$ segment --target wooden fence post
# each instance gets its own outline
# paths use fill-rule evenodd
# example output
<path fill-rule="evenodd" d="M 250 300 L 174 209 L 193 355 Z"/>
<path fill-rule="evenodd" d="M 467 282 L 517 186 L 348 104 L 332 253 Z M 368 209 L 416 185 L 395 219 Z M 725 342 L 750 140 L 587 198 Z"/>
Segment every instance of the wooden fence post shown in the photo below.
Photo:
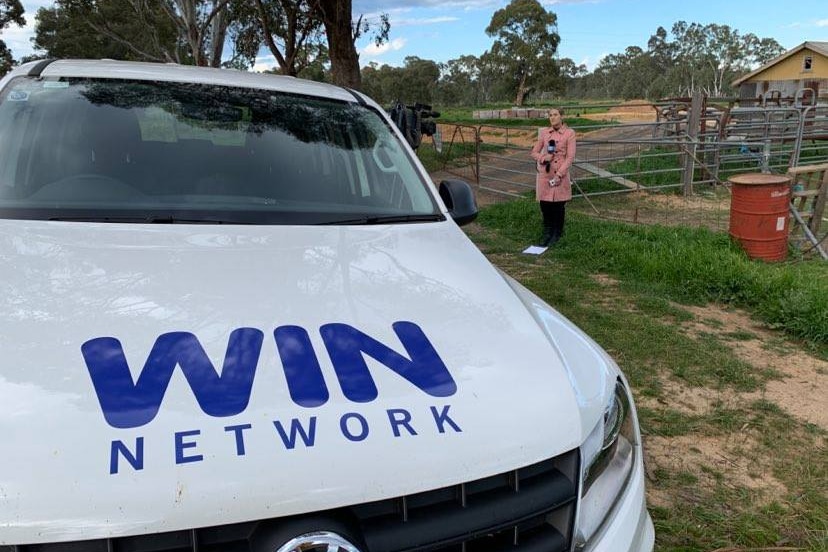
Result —
<path fill-rule="evenodd" d="M 819 192 L 814 202 L 813 214 L 812 215 L 809 226 L 814 235 L 819 235 L 820 227 L 823 217 L 826 205 L 826 201 L 828 201 L 828 168 L 826 168 L 823 173 L 819 188 Z"/>

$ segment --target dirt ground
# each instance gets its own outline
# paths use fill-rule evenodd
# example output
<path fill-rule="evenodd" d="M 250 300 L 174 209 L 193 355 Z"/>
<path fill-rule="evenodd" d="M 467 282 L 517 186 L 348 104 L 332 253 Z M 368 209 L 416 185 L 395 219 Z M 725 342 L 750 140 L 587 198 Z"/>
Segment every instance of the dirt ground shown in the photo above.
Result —
<path fill-rule="evenodd" d="M 737 310 L 727 310 L 711 305 L 704 307 L 681 307 L 696 315 L 696 321 L 691 324 L 689 329 L 697 334 L 710 331 L 710 320 L 721 326 L 723 332 L 738 332 L 747 338 L 732 341 L 731 346 L 738 357 L 759 369 L 771 369 L 782 374 L 782 379 L 769 381 L 762 392 L 740 394 L 732 399 L 740 401 L 750 401 L 762 398 L 779 405 L 782 409 L 804 421 L 814 424 L 828 431 L 828 362 L 814 357 L 799 349 L 789 347 L 773 348 L 766 346 L 779 338 L 779 334 L 765 328 L 744 313 Z M 708 408 L 712 397 L 703 395 L 693 398 L 692 393 L 679 394 L 691 407 Z"/>
<path fill-rule="evenodd" d="M 735 409 L 761 399 L 769 401 L 796 418 L 828 430 L 828 362 L 812 356 L 788 341 L 778 332 L 772 331 L 742 311 L 711 305 L 703 307 L 676 305 L 694 315 L 692 320 L 682 324 L 690 335 L 700 336 L 713 332 L 734 336 L 729 344 L 737 357 L 760 370 L 772 369 L 780 376 L 768 382 L 760 392 L 738 392 L 728 389 L 716 390 L 705 387 L 691 387 L 676 380 L 663 381 L 663 398 L 640 397 L 637 401 L 639 408 L 662 409 L 666 407 L 690 415 L 708 415 L 718 408 Z M 651 481 L 659 470 L 687 474 L 696 478 L 698 487 L 713 488 L 723 478 L 726 485 L 758 491 L 759 500 L 769 502 L 788 490 L 773 474 L 770 460 L 745 452 L 753 449 L 761 437 L 747 422 L 738 431 L 717 435 L 663 436 L 651 433 L 644 437 L 645 466 Z M 668 507 L 678 497 L 651 485 L 647 491 L 649 505 Z M 604 275 L 598 275 L 594 278 L 610 290 L 617 285 L 617 281 Z"/>
<path fill-rule="evenodd" d="M 638 122 L 656 122 L 656 111 L 650 103 L 644 100 L 630 100 L 621 105 L 610 108 L 608 112 L 593 114 L 581 114 L 582 118 L 598 121 L 606 121 L 615 120 L 623 123 Z"/>
<path fill-rule="evenodd" d="M 691 334 L 709 333 L 712 325 L 719 328 L 717 332 L 731 332 L 741 337 L 730 342 L 732 349 L 739 358 L 760 370 L 771 369 L 779 373 L 780 378 L 768 382 L 763 390 L 749 393 L 741 393 L 730 390 L 714 390 L 704 387 L 689 387 L 676 381 L 665 382 L 664 388 L 670 408 L 693 415 L 707 415 L 716 408 L 735 409 L 762 398 L 799 419 L 828 430 L 828 362 L 814 357 L 799 349 L 783 344 L 776 349 L 768 344 L 784 342 L 777 333 L 767 329 L 742 312 L 710 305 L 703 307 L 682 307 L 695 315 L 695 319 L 686 325 Z M 692 435 L 676 437 L 649 435 L 645 440 L 645 461 L 649 475 L 660 469 L 689 474 L 697 478 L 699 486 L 713 488 L 717 482 L 717 477 L 723 477 L 725 484 L 758 491 L 759 502 L 767 503 L 784 494 L 788 489 L 774 476 L 770 458 L 749 454 L 761 437 L 747 421 L 739 430 L 721 435 Z M 675 497 L 652 487 L 648 489 L 649 504 L 668 507 Z M 644 406 L 649 402 L 645 399 L 638 401 Z M 713 469 L 721 475 L 715 475 L 709 468 Z"/>

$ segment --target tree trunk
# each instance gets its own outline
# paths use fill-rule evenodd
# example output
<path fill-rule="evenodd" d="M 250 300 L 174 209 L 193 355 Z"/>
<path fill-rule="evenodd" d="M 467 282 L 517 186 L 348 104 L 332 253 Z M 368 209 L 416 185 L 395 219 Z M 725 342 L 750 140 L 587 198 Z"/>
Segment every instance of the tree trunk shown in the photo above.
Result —
<path fill-rule="evenodd" d="M 515 101 L 515 105 L 522 108 L 524 101 L 528 89 L 525 85 L 527 77 L 525 72 L 522 73 L 520 81 L 518 85 L 517 94 Z"/>
<path fill-rule="evenodd" d="M 216 68 L 221 67 L 224 44 L 227 32 L 227 12 L 226 8 L 222 8 L 214 17 L 211 23 L 210 41 L 209 66 Z"/>
<path fill-rule="evenodd" d="M 361 77 L 358 58 L 354 41 L 352 26 L 352 0 L 318 0 L 327 37 L 331 67 L 332 83 L 349 88 L 361 89 Z"/>

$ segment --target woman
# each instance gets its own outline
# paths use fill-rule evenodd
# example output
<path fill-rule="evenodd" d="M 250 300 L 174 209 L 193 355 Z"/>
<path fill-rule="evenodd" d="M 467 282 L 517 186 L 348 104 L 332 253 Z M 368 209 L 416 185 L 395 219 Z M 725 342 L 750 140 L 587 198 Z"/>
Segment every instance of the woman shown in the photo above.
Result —
<path fill-rule="evenodd" d="M 543 233 L 539 245 L 547 247 L 557 242 L 563 235 L 566 202 L 571 199 L 571 183 L 569 170 L 575 157 L 576 147 L 575 132 L 563 122 L 561 110 L 553 108 L 548 111 L 550 127 L 541 129 L 537 141 L 532 150 L 531 155 L 536 162 L 537 169 L 536 184 L 536 198 L 539 202 L 543 220 Z"/>

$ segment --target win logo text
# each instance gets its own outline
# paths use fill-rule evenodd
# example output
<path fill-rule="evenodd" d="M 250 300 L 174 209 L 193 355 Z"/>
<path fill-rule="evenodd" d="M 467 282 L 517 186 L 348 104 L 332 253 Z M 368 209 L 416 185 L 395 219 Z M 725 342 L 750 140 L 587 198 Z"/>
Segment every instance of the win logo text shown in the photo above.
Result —
<path fill-rule="evenodd" d="M 176 367 L 180 368 L 201 410 L 211 417 L 227 417 L 242 413 L 248 406 L 265 334 L 256 328 L 238 328 L 231 332 L 220 373 L 216 368 L 194 334 L 186 332 L 171 332 L 160 335 L 156 340 L 137 379 L 133 379 L 121 342 L 113 337 L 98 337 L 83 343 L 81 350 L 106 422 L 114 428 L 124 429 L 140 427 L 152 422 L 161 407 L 168 385 Z M 319 331 L 343 393 L 350 402 L 363 403 L 374 401 L 379 393 L 365 360 L 367 355 L 411 383 L 414 387 L 433 397 L 448 397 L 456 394 L 457 386 L 445 364 L 421 328 L 412 322 L 397 321 L 392 326 L 404 350 L 404 354 L 347 324 L 333 323 L 321 326 Z M 299 406 L 309 408 L 324 405 L 329 399 L 328 387 L 307 330 L 300 326 L 277 326 L 273 334 L 292 401 Z"/>

